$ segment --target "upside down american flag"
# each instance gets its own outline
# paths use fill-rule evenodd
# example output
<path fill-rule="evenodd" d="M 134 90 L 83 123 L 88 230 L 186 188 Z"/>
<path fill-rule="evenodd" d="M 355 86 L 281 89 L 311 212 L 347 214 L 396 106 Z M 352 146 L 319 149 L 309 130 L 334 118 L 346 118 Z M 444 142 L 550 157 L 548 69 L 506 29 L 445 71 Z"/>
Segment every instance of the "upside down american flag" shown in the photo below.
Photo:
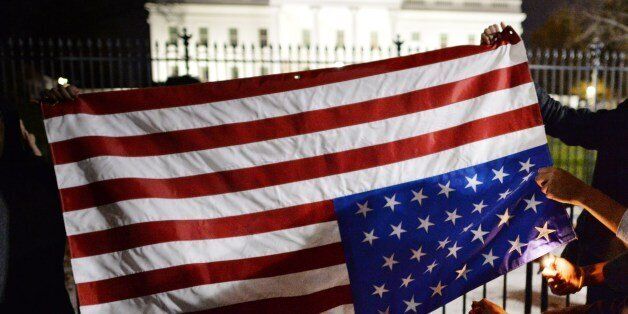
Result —
<path fill-rule="evenodd" d="M 545 198 L 533 181 L 537 169 L 552 164 L 523 43 L 510 27 L 496 44 L 489 46 L 462 46 L 350 66 L 193 85 L 86 94 L 71 103 L 44 107 L 45 124 L 53 157 L 82 313 L 154 313 L 169 312 L 379 313 L 429 312 L 496 277 L 537 258 L 575 238 L 569 219 L 563 207 Z"/>

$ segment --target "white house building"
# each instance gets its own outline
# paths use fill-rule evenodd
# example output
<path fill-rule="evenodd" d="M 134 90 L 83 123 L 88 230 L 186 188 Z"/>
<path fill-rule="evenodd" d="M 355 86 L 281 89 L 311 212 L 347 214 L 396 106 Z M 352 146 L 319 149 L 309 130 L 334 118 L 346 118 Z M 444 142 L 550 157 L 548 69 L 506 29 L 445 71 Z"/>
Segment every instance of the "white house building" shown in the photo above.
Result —
<path fill-rule="evenodd" d="M 191 36 L 192 57 L 215 55 L 207 59 L 229 59 L 228 52 L 211 51 L 213 46 L 230 47 L 235 54 L 241 46 L 243 55 L 248 47 L 257 47 L 260 60 L 264 60 L 262 47 L 283 45 L 307 49 L 324 47 L 349 51 L 353 49 L 389 49 L 398 35 L 404 43 L 404 47 L 428 50 L 449 46 L 480 43 L 479 34 L 487 25 L 502 21 L 512 25 L 519 33 L 525 16 L 521 11 L 521 0 L 183 0 L 149 3 L 145 6 L 148 10 L 151 40 L 158 43 L 181 43 L 180 37 L 184 27 Z M 250 72 L 236 64 L 217 66 L 213 72 L 209 61 L 203 65 L 195 62 L 190 68 L 190 74 L 209 80 L 262 74 L 316 67 L 316 63 L 289 69 L 268 67 L 265 72 L 263 64 Z M 163 78 L 164 70 L 169 75 L 185 74 L 181 64 L 160 67 L 158 76 Z M 204 46 L 209 48 L 199 50 L 197 46 Z M 376 55 L 365 59 L 377 59 Z"/>

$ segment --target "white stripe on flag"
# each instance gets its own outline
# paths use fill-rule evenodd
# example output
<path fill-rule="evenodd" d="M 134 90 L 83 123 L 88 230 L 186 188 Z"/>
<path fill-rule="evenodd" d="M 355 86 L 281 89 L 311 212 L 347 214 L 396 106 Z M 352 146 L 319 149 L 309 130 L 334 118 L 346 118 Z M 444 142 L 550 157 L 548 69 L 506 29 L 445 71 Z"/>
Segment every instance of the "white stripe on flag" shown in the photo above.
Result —
<path fill-rule="evenodd" d="M 503 68 L 526 62 L 527 58 L 523 42 L 513 45 L 505 45 L 491 51 L 448 61 L 341 82 L 291 91 L 197 105 L 105 115 L 69 114 L 44 120 L 50 143 L 86 136 L 128 136 L 197 128 L 269 118 L 307 111 L 323 109 L 401 94 L 411 91 L 456 81 L 475 76 L 496 69 Z"/>
<path fill-rule="evenodd" d="M 340 242 L 340 236 L 337 221 L 332 221 L 299 227 L 244 236 L 203 240 L 166 242 L 110 253 L 80 258 L 71 259 L 76 284 L 100 280 L 152 270 L 188 264 L 203 263 L 243 259 L 290 252 Z"/>
<path fill-rule="evenodd" d="M 172 178 L 251 167 L 349 150 L 399 140 L 456 126 L 471 121 L 524 107 L 536 103 L 536 96 L 532 82 L 509 89 L 497 91 L 472 99 L 442 107 L 388 119 L 346 127 L 290 137 L 220 148 L 159 156 L 139 157 L 99 156 L 78 162 L 54 166 L 60 188 L 67 188 L 103 180 L 121 178 Z"/>
<path fill-rule="evenodd" d="M 430 177 L 494 160 L 528 149 L 546 144 L 543 125 L 467 144 L 433 154 L 387 165 L 346 173 L 279 185 L 224 194 L 183 199 L 159 199 L 155 198 L 126 200 L 111 204 L 68 212 L 64 213 L 67 234 L 72 235 L 108 229 L 118 226 L 150 221 L 208 219 L 246 214 L 327 200 L 375 189 Z"/>
<path fill-rule="evenodd" d="M 197 311 L 201 309 L 208 309 L 240 303 L 279 297 L 288 297 L 305 295 L 332 288 L 349 284 L 348 272 L 345 264 L 341 264 L 324 268 L 274 277 L 236 281 L 204 285 L 165 292 L 142 297 L 95 305 L 81 306 L 81 311 L 86 314 L 97 313 L 164 313 Z"/>
<path fill-rule="evenodd" d="M 355 310 L 353 304 L 346 304 L 331 309 L 323 312 L 320 314 L 351 314 L 355 313 Z"/>

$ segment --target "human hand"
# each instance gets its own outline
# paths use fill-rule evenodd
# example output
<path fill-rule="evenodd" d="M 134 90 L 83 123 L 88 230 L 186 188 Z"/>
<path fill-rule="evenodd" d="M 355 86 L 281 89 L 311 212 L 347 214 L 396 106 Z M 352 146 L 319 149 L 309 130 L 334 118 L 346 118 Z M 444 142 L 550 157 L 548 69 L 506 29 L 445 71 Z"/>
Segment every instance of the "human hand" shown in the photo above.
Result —
<path fill-rule="evenodd" d="M 490 25 L 492 26 L 487 27 L 481 35 L 481 44 L 485 45 L 489 45 L 494 43 L 496 39 L 496 35 L 500 33 L 503 29 L 507 27 L 507 26 L 504 22 L 500 22 L 500 27 L 496 24 Z M 501 30 L 500 28 L 501 25 Z"/>
<path fill-rule="evenodd" d="M 60 102 L 71 100 L 75 100 L 80 93 L 80 90 L 76 86 L 70 85 L 57 85 L 57 87 L 42 92 L 41 99 L 43 103 L 54 105 Z"/>
<path fill-rule="evenodd" d="M 540 186 L 542 192 L 550 199 L 563 203 L 568 203 L 574 205 L 579 205 L 579 201 L 586 195 L 587 191 L 590 187 L 584 182 L 562 169 L 554 167 L 546 167 L 538 170 L 538 174 L 535 179 L 536 183 Z"/>
<path fill-rule="evenodd" d="M 20 120 L 20 129 L 23 140 L 28 144 L 32 151 L 35 156 L 42 156 L 42 152 L 41 151 L 38 147 L 36 143 L 36 137 L 26 129 L 22 120 Z"/>
<path fill-rule="evenodd" d="M 574 293 L 580 291 L 584 285 L 585 278 L 585 273 L 582 268 L 574 265 L 565 259 L 551 255 L 550 254 L 543 264 L 544 268 L 541 273 L 547 280 L 551 291 L 557 295 L 564 295 Z"/>
<path fill-rule="evenodd" d="M 506 312 L 503 308 L 496 304 L 486 299 L 483 299 L 479 301 L 473 301 L 471 311 L 470 309 L 469 314 L 506 314 Z"/>

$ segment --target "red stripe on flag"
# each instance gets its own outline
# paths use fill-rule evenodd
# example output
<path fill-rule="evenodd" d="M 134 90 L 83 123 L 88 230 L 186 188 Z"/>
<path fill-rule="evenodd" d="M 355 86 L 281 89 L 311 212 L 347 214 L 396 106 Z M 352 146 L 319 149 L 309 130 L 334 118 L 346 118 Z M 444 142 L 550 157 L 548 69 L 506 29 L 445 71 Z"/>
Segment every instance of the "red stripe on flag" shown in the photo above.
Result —
<path fill-rule="evenodd" d="M 185 177 L 162 179 L 128 178 L 107 180 L 60 190 L 64 211 L 72 211 L 131 199 L 150 198 L 164 198 L 177 199 L 213 195 L 253 189 L 317 178 L 394 163 L 434 153 L 484 139 L 532 127 L 542 125 L 538 105 L 534 104 L 523 108 L 481 119 L 476 120 L 450 128 L 402 140 L 341 152 L 255 167 Z"/>
<path fill-rule="evenodd" d="M 296 313 L 303 314 L 316 314 L 343 305 L 353 303 L 353 299 L 351 289 L 349 285 L 345 285 L 332 288 L 307 295 L 294 297 L 273 298 L 237 304 L 194 313 L 228 314 L 255 313 L 279 313 L 292 314 Z"/>
<path fill-rule="evenodd" d="M 100 156 L 127 156 L 131 157 L 161 155 L 194 151 L 249 143 L 310 133 L 376 121 L 440 107 L 481 96 L 491 92 L 510 88 L 531 82 L 527 62 L 517 65 L 492 71 L 459 81 L 436 86 L 403 94 L 347 105 L 266 119 L 201 128 L 143 135 L 122 137 L 88 136 L 52 143 L 55 164 L 63 164 Z"/>
<path fill-rule="evenodd" d="M 504 40 L 496 45 L 468 46 L 453 47 L 407 56 L 347 66 L 340 69 L 336 68 L 331 68 L 232 80 L 183 86 L 164 87 L 112 92 L 97 93 L 81 95 L 77 101 L 57 106 L 42 105 L 45 118 L 49 118 L 69 114 L 88 114 L 101 115 L 166 108 L 214 102 L 262 95 L 288 91 L 361 78 L 465 57 L 493 50 L 509 43 Z M 517 34 L 510 35 L 506 34 L 510 42 L 514 44 L 520 41 Z M 293 78 L 297 73 L 301 77 L 298 79 Z"/>
<path fill-rule="evenodd" d="M 77 284 L 81 306 L 112 302 L 114 301 L 145 296 L 157 293 L 190 287 L 225 282 L 278 276 L 337 265 L 345 262 L 343 249 L 340 242 L 328 245 L 292 252 L 245 259 L 197 264 L 189 264 L 144 272 L 97 281 Z"/>
<path fill-rule="evenodd" d="M 292 228 L 331 221 L 336 219 L 332 200 L 313 203 L 249 214 L 222 218 L 199 220 L 155 221 L 135 224 L 99 231 L 70 236 L 68 238 L 73 258 L 77 258 L 119 251 L 152 244 L 175 241 L 184 241 L 223 238 L 241 236 Z"/>

